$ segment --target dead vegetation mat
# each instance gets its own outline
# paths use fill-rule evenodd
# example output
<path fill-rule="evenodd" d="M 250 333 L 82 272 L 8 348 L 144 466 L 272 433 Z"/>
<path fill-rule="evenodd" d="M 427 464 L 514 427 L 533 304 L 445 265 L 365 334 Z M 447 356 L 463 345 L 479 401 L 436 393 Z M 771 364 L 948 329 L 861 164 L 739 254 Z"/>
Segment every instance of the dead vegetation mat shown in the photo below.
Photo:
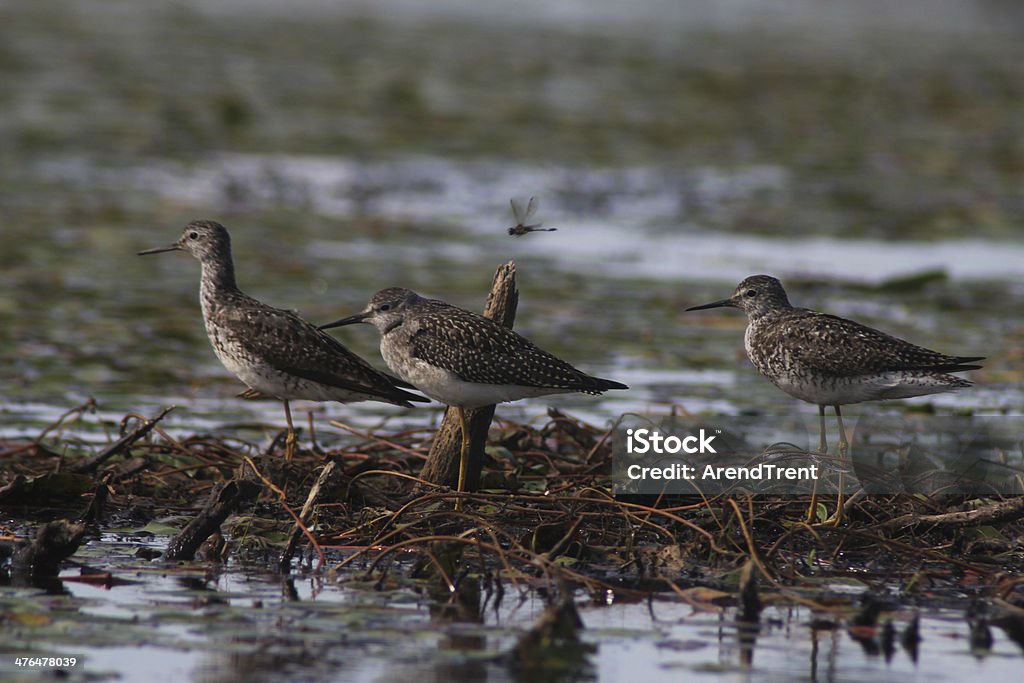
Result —
<path fill-rule="evenodd" d="M 320 449 L 307 438 L 293 459 L 285 462 L 283 433 L 268 446 L 205 434 L 173 439 L 159 424 L 164 415 L 124 417 L 117 440 L 89 455 L 68 458 L 51 428 L 34 440 L 0 442 L 0 508 L 8 542 L 31 535 L 35 525 L 58 519 L 83 524 L 94 537 L 106 529 L 142 529 L 157 520 L 184 528 L 167 546 L 172 550 L 186 528 L 213 511 L 182 554 L 167 557 L 221 562 L 230 557 L 275 563 L 283 571 L 322 571 L 342 579 L 357 576 L 382 581 L 406 564 L 408 576 L 427 575 L 453 591 L 467 575 L 534 586 L 571 585 L 587 589 L 597 600 L 613 592 L 620 599 L 666 594 L 697 603 L 735 599 L 742 569 L 753 566 L 762 585 L 777 597 L 829 609 L 827 597 L 815 586 L 851 577 L 877 591 L 902 596 L 967 592 L 993 599 L 1011 609 L 1024 607 L 1024 497 L 998 498 L 866 496 L 845 503 L 841 522 L 822 523 L 835 509 L 837 500 L 823 495 L 811 510 L 808 497 L 771 497 L 741 494 L 712 497 L 614 497 L 610 489 L 611 434 L 553 410 L 541 427 L 499 422 L 492 426 L 481 489 L 463 496 L 462 510 L 455 510 L 456 493 L 417 478 L 433 433 L 424 429 L 372 434 L 333 422 L 352 436 L 343 448 Z"/>

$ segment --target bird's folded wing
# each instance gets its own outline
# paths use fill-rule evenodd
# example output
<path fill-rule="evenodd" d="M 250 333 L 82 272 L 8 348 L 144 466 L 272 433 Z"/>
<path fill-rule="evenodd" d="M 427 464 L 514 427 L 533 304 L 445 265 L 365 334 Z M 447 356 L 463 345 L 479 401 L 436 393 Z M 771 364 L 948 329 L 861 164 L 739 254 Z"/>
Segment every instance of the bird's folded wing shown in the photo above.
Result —
<path fill-rule="evenodd" d="M 465 312 L 466 316 L 452 315 L 424 316 L 419 321 L 419 327 L 410 337 L 413 356 L 449 371 L 468 382 L 588 390 L 591 378 L 566 362 L 541 349 L 513 331 L 491 320 Z"/>
<path fill-rule="evenodd" d="M 224 331 L 245 340 L 246 347 L 268 365 L 280 371 L 325 385 L 401 403 L 425 399 L 397 388 L 389 376 L 376 370 L 366 361 L 349 350 L 334 338 L 292 312 L 266 306 L 257 310 L 237 310 L 225 320 Z"/>
<path fill-rule="evenodd" d="M 903 371 L 956 372 L 980 367 L 965 364 L 982 358 L 949 356 L 914 344 L 850 320 L 824 314 L 796 318 L 787 324 L 776 326 L 775 339 L 765 340 L 768 345 L 786 349 L 793 359 L 811 370 L 836 376 L 853 376 L 876 372 Z"/>

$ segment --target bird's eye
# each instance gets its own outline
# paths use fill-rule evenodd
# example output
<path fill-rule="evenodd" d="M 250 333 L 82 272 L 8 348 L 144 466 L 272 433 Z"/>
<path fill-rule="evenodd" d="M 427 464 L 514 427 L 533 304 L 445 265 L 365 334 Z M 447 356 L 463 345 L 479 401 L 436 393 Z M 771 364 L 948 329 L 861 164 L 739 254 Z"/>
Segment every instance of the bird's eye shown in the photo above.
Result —
<path fill-rule="evenodd" d="M 199 235 L 198 232 L 193 231 L 189 233 L 189 239 L 194 240 L 198 239 Z"/>
<path fill-rule="evenodd" d="M 392 304 L 381 304 L 379 308 L 380 311 L 387 311 L 391 309 L 392 308 Z"/>
<path fill-rule="evenodd" d="M 756 296 L 757 292 L 753 289 L 749 289 L 745 292 L 745 296 L 749 298 L 752 297 Z"/>

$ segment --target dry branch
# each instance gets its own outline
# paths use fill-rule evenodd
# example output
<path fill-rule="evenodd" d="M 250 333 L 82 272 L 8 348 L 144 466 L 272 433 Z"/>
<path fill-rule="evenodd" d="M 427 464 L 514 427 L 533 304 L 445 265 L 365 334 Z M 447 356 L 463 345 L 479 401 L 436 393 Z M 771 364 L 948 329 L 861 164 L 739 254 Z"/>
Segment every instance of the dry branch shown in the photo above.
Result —
<path fill-rule="evenodd" d="M 85 533 L 85 526 L 65 520 L 56 520 L 40 526 L 33 540 L 15 551 L 12 561 L 12 567 L 14 575 L 34 581 L 57 576 L 60 563 L 75 552 L 80 545 Z"/>
<path fill-rule="evenodd" d="M 130 446 L 136 441 L 147 435 L 175 406 L 171 406 L 161 411 L 156 417 L 144 421 L 135 429 L 93 457 L 73 463 L 66 469 L 74 473 L 88 474 L 96 471 L 101 464 Z"/>
<path fill-rule="evenodd" d="M 1002 523 L 1024 518 L 1024 496 L 1018 496 L 1007 500 L 971 510 L 928 515 L 920 515 L 912 512 L 886 521 L 878 525 L 878 528 L 901 530 L 918 525 L 929 525 L 943 527 L 960 527 L 977 526 Z"/>
<path fill-rule="evenodd" d="M 200 545 L 211 535 L 219 530 L 220 526 L 235 509 L 244 502 L 255 499 L 261 490 L 258 484 L 245 480 L 233 480 L 214 490 L 203 509 L 169 545 L 164 558 L 170 560 L 192 560 Z"/>
<path fill-rule="evenodd" d="M 308 522 L 314 506 L 319 498 L 323 486 L 335 470 L 337 464 L 333 461 L 329 461 L 322 470 L 317 480 L 311 488 L 304 505 L 290 535 L 288 544 L 279 561 L 279 569 L 283 572 L 287 572 L 296 548 L 300 539 L 310 533 L 305 526 Z"/>

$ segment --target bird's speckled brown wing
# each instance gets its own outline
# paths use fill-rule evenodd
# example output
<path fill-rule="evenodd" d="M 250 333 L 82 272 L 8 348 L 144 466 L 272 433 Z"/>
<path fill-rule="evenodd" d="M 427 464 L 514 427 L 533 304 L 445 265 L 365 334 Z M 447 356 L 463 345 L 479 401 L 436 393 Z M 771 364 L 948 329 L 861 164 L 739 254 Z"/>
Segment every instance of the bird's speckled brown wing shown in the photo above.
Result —
<path fill-rule="evenodd" d="M 598 393 L 614 388 L 627 388 L 619 383 L 587 375 L 566 362 L 541 349 L 513 331 L 491 320 L 456 307 L 438 303 L 436 310 L 417 317 L 418 330 L 411 336 L 412 352 L 415 357 L 454 373 L 462 380 L 475 383 L 553 388 L 592 393 Z"/>
<path fill-rule="evenodd" d="M 372 396 L 385 401 L 408 407 L 411 401 L 427 402 L 426 398 L 401 390 L 396 385 L 406 383 L 377 370 L 332 337 L 292 312 L 272 307 L 257 302 L 258 306 L 251 305 L 225 308 L 220 312 L 222 333 L 233 335 L 250 353 L 277 370 L 325 385 Z"/>
<path fill-rule="evenodd" d="M 838 377 L 897 371 L 956 372 L 980 368 L 969 364 L 984 357 L 962 357 L 946 355 L 911 343 L 884 333 L 851 320 L 804 309 L 791 309 L 765 327 L 756 345 L 767 354 L 784 353 L 790 356 L 789 360 L 813 372 Z"/>

